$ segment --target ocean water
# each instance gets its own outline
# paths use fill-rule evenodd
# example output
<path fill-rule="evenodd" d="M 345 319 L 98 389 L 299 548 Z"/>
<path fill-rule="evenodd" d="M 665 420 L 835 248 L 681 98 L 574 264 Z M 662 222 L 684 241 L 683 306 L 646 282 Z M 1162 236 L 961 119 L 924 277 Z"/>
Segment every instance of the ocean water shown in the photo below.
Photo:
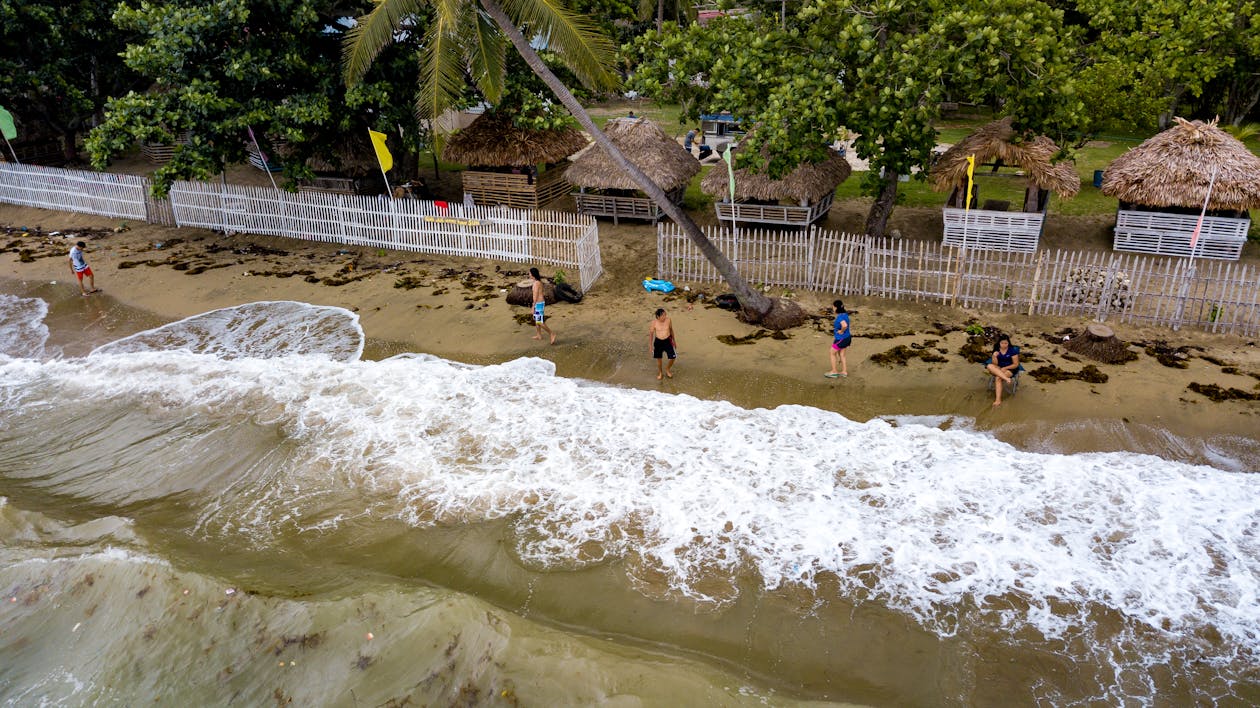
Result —
<path fill-rule="evenodd" d="M 1050 452 L 1013 446 L 957 417 L 886 417 L 858 423 L 831 411 L 800 405 L 758 408 L 558 377 L 553 363 L 535 358 L 477 367 L 416 353 L 366 361 L 358 317 L 347 310 L 288 302 L 252 303 L 123 336 L 58 334 L 73 322 L 39 297 L 0 296 L 0 700 L 13 705 L 115 702 L 360 704 L 693 705 L 830 701 L 880 705 L 1260 703 L 1260 479 L 1250 458 L 1215 449 L 1190 463 L 1128 452 Z"/>

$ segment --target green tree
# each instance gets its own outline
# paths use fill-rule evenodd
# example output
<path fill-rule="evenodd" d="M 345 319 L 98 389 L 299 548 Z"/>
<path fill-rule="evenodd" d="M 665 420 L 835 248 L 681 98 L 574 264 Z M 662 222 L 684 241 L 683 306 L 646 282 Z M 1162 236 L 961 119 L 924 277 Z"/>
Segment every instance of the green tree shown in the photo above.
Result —
<path fill-rule="evenodd" d="M 707 238 L 693 220 L 617 148 L 595 124 L 567 86 L 561 82 L 540 57 L 524 34 L 544 39 L 548 50 L 561 59 L 581 82 L 594 88 L 612 88 L 618 80 L 609 70 L 613 53 L 606 39 L 594 32 L 591 25 L 551 0 L 509 0 L 502 5 L 496 0 L 428 3 L 423 0 L 380 0 L 371 14 L 361 18 L 347 40 L 345 55 L 345 79 L 351 87 L 360 81 L 380 52 L 393 42 L 398 32 L 417 13 L 430 9 L 434 17 L 424 37 L 424 49 L 421 56 L 421 115 L 439 115 L 461 91 L 467 76 L 491 102 L 497 102 L 505 90 L 505 38 L 586 131 L 686 233 L 732 287 L 748 319 L 779 324 L 771 315 L 774 302 L 752 289 L 730 261 Z"/>
<path fill-rule="evenodd" d="M 335 161 L 342 155 L 337 146 L 358 145 L 359 154 L 371 154 L 365 131 L 372 126 L 413 151 L 427 138 L 410 113 L 414 93 L 396 88 L 407 84 L 389 73 L 399 67 L 400 55 L 381 62 L 371 79 L 347 91 L 338 79 L 340 44 L 349 10 L 333 0 L 221 0 L 212 4 L 185 0 L 147 0 L 136 5 L 120 4 L 112 19 L 137 38 L 123 54 L 128 67 L 153 81 L 147 91 L 131 91 L 108 102 L 106 121 L 94 130 L 87 143 L 93 162 L 100 167 L 141 140 L 173 143 L 175 136 L 188 130 L 192 143 L 177 149 L 172 160 L 154 173 L 155 190 L 163 194 L 175 179 L 212 177 L 227 165 L 245 161 L 249 127 L 264 142 L 271 138 L 286 141 L 285 177 L 294 180 L 311 176 L 305 160 L 316 155 Z M 399 160 L 404 169 L 416 170 L 415 160 Z"/>
<path fill-rule="evenodd" d="M 0 104 L 8 108 L 25 124 L 40 123 L 53 129 L 62 139 L 67 161 L 77 161 L 76 135 L 98 118 L 108 97 L 139 85 L 139 77 L 124 65 L 120 56 L 127 37 L 109 21 L 113 9 L 110 3 L 87 0 L 64 2 L 40 2 L 33 0 L 0 0 Z"/>
<path fill-rule="evenodd" d="M 1260 98 L 1260 23 L 1260 9 L 1254 0 L 1077 0 L 1078 10 L 1086 17 L 1095 39 L 1088 51 L 1089 61 L 1105 68 L 1088 79 L 1100 79 L 1103 86 L 1110 85 L 1129 101 L 1130 108 L 1121 115 L 1137 125 L 1150 120 L 1139 112 L 1150 110 L 1153 100 L 1158 103 L 1158 125 L 1165 128 L 1181 103 L 1189 97 L 1199 98 L 1214 85 L 1221 94 L 1210 101 L 1227 109 L 1227 122 L 1239 123 Z M 1118 84 L 1117 77 L 1126 78 L 1125 84 Z"/>

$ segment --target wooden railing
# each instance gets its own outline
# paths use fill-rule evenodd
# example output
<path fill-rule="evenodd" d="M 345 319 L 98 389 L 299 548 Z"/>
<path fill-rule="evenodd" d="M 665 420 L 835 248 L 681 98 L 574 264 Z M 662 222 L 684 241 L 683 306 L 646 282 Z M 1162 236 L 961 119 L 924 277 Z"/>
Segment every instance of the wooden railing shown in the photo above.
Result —
<path fill-rule="evenodd" d="M 969 211 L 958 208 L 945 208 L 943 212 L 944 222 L 943 246 L 964 247 L 970 249 L 1030 253 L 1037 250 L 1045 219 L 1045 213 L 1009 212 L 973 209 Z"/>
<path fill-rule="evenodd" d="M 532 180 L 525 174 L 490 172 L 467 170 L 462 175 L 464 192 L 473 196 L 475 205 L 484 206 L 499 205 L 523 209 L 538 208 L 562 196 L 570 190 L 563 176 L 569 162 L 549 167 Z"/>
<path fill-rule="evenodd" d="M 1119 210 L 1117 216 L 1113 248 L 1118 251 L 1225 260 L 1239 260 L 1251 224 L 1249 218 L 1204 217 L 1199 237 L 1192 251 L 1190 241 L 1199 216 L 1158 212 Z"/>
<path fill-rule="evenodd" d="M 814 204 L 802 206 L 782 205 L 762 205 L 737 202 L 733 204 L 728 201 L 715 202 L 715 212 L 720 221 L 743 223 L 776 224 L 802 227 L 811 225 L 826 216 L 834 200 L 834 194 L 828 194 Z"/>

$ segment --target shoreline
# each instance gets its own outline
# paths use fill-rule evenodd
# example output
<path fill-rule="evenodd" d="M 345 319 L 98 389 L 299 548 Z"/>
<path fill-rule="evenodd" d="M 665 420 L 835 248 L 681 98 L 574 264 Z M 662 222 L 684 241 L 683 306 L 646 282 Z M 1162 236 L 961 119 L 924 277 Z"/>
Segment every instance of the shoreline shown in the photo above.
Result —
<path fill-rule="evenodd" d="M 600 225 L 605 274 L 581 303 L 548 306 L 549 322 L 558 335 L 555 347 L 536 342 L 526 308 L 506 305 L 503 294 L 531 266 L 248 235 L 225 236 L 200 229 L 136 224 L 117 234 L 118 220 L 0 204 L 0 229 L 26 226 L 32 231 L 5 234 L 0 259 L 0 292 L 37 295 L 106 320 L 120 308 L 152 314 L 128 315 L 140 329 L 219 308 L 262 300 L 293 300 L 357 311 L 367 340 L 364 358 L 382 358 L 411 350 L 471 364 L 492 364 L 530 355 L 554 361 L 557 375 L 725 401 L 747 408 L 805 405 L 835 411 L 853 420 L 920 415 L 989 432 L 1022 448 L 1061 453 L 1125 449 L 1204 462 L 1214 445 L 1234 437 L 1243 453 L 1256 446 L 1260 400 L 1214 401 L 1187 388 L 1193 383 L 1260 394 L 1260 346 L 1243 337 L 1110 324 L 1123 342 L 1161 343 L 1182 353 L 1184 368 L 1170 368 L 1135 344 L 1136 361 L 1111 366 L 1072 356 L 1044 338 L 1068 328 L 1080 332 L 1091 320 L 1079 317 L 1033 317 L 867 298 L 844 298 L 856 331 L 846 379 L 826 379 L 829 317 L 786 332 L 788 339 L 765 337 L 738 344 L 724 344 L 718 337 L 748 338 L 758 330 L 705 303 L 725 289 L 713 284 L 690 284 L 693 294 L 706 293 L 706 300 L 688 303 L 680 289 L 671 296 L 643 291 L 638 281 L 655 271 L 655 242 L 648 227 Z M 1009 332 L 1025 354 L 1025 373 L 1018 392 L 994 410 L 985 373 L 959 353 L 969 337 L 961 328 L 972 322 Z M 657 382 L 648 329 L 655 307 L 666 307 L 674 321 L 680 351 L 673 378 Z M 102 294 L 80 298 L 63 255 L 71 243 L 65 233 L 101 232 L 88 240 L 87 256 Z M 1075 373 L 1091 362 L 1108 377 L 1106 383 L 1038 382 L 1029 373 L 1044 365 Z M 869 358 L 901 346 L 945 361 L 908 360 L 904 365 L 880 365 Z M 806 312 L 821 316 L 834 297 L 828 293 L 792 293 Z M 1254 472 L 1260 450 L 1244 455 Z"/>

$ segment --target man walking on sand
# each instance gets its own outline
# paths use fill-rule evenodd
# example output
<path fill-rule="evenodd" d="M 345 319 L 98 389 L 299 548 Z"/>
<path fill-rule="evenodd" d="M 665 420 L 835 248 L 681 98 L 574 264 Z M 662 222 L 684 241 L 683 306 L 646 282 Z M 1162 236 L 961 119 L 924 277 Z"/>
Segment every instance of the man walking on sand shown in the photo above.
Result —
<path fill-rule="evenodd" d="M 550 337 L 550 344 L 555 345 L 556 336 L 545 323 L 545 299 L 544 288 L 540 273 L 536 267 L 532 267 L 529 272 L 533 280 L 532 286 L 533 314 L 537 334 L 532 339 L 541 340 L 544 330 Z"/>
<path fill-rule="evenodd" d="M 676 360 L 675 337 L 671 319 L 663 308 L 658 308 L 655 312 L 655 316 L 650 325 L 650 336 L 652 343 L 653 356 L 656 360 L 658 368 L 658 381 L 665 377 L 672 378 L 672 368 Z M 669 364 L 663 364 L 662 355 L 667 355 Z"/>
<path fill-rule="evenodd" d="M 68 260 L 72 271 L 77 278 L 81 293 L 84 297 L 99 292 L 94 285 L 94 276 L 93 272 L 86 262 L 83 251 L 86 247 L 85 242 L 79 241 L 70 249 Z M 84 289 L 84 277 L 88 278 L 88 287 Z"/>

